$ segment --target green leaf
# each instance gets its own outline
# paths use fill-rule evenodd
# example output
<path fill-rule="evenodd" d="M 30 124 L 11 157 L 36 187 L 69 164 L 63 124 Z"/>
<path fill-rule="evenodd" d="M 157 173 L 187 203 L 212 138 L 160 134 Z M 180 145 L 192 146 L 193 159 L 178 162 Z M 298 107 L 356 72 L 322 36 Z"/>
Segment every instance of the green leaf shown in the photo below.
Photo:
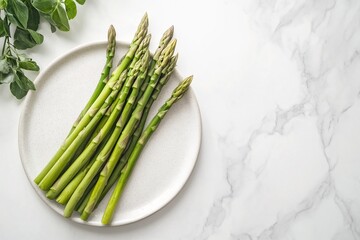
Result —
<path fill-rule="evenodd" d="M 35 71 L 39 71 L 40 68 L 39 67 L 35 61 L 29 60 L 27 61 L 23 61 L 19 62 L 19 67 L 26 70 Z"/>
<path fill-rule="evenodd" d="M 4 19 L 3 21 L 0 17 L 0 37 L 4 37 L 6 34 L 4 24 Z"/>
<path fill-rule="evenodd" d="M 56 32 L 56 27 L 54 25 L 50 23 L 50 28 L 52 33 Z"/>
<path fill-rule="evenodd" d="M 43 42 L 43 36 L 40 34 L 30 29 L 26 30 L 23 29 L 18 27 L 19 28 L 16 28 L 14 36 L 14 44 L 15 48 L 20 49 L 24 49 L 31 48 Z"/>
<path fill-rule="evenodd" d="M 8 22 L 8 20 L 7 15 L 4 19 L 4 27 L 5 35 L 8 36 L 12 36 L 10 34 L 10 30 Z"/>
<path fill-rule="evenodd" d="M 58 29 L 62 31 L 69 31 L 70 29 L 70 28 L 66 12 L 64 8 L 60 5 L 59 4 L 55 11 L 51 14 L 51 18 L 52 20 L 55 24 Z"/>
<path fill-rule="evenodd" d="M 7 12 L 6 15 L 7 19 L 8 17 L 9 22 L 17 26 L 21 26 L 21 24 L 14 15 L 13 13 Z"/>
<path fill-rule="evenodd" d="M 7 0 L 0 0 L 0 10 L 2 10 L 6 8 L 7 4 Z"/>
<path fill-rule="evenodd" d="M 76 2 L 82 5 L 87 1 L 85 0 L 76 0 Z"/>
<path fill-rule="evenodd" d="M 10 85 L 10 90 L 11 92 L 17 99 L 21 99 L 26 96 L 26 95 L 28 91 L 24 90 L 21 89 L 16 82 L 11 82 Z"/>
<path fill-rule="evenodd" d="M 16 72 L 14 75 L 14 80 L 21 89 L 27 91 L 28 89 L 26 83 L 21 79 L 19 73 L 21 72 Z"/>
<path fill-rule="evenodd" d="M 65 0 L 65 6 L 67 15 L 69 20 L 75 18 L 75 17 L 77 13 L 77 8 L 75 3 L 74 0 Z"/>
<path fill-rule="evenodd" d="M 9 20 L 15 24 L 24 28 L 27 28 L 27 24 L 29 15 L 28 14 L 28 9 L 25 3 L 20 0 L 11 0 L 13 1 L 9 1 L 7 7 L 7 13 L 9 16 Z"/>
<path fill-rule="evenodd" d="M 30 34 L 32 38 L 36 44 L 41 44 L 43 41 L 43 35 L 42 35 L 39 33 L 30 29 L 28 29 L 28 31 Z"/>
<path fill-rule="evenodd" d="M 6 74 L 8 74 L 10 70 L 10 67 L 6 59 L 7 58 L 4 58 L 0 60 L 0 72 Z"/>
<path fill-rule="evenodd" d="M 40 19 L 40 15 L 38 11 L 33 7 L 29 1 L 26 1 L 26 2 L 28 9 L 28 15 L 29 15 L 27 24 L 27 28 L 35 31 L 37 30 L 39 25 Z"/>
<path fill-rule="evenodd" d="M 18 27 L 19 28 L 16 28 L 14 36 L 14 44 L 15 48 L 20 49 L 25 49 L 34 47 L 36 44 L 32 38 L 30 33 L 26 30 L 22 29 Z"/>
<path fill-rule="evenodd" d="M 56 0 L 32 0 L 32 5 L 40 12 L 49 15 L 55 10 L 57 5 L 58 5 L 58 1 Z"/>
<path fill-rule="evenodd" d="M 26 77 L 22 71 L 17 71 L 17 74 L 21 82 L 24 86 L 25 87 L 21 89 L 26 90 L 36 90 L 34 83 L 28 78 Z M 21 88 L 21 86 L 22 85 L 18 84 L 20 87 Z"/>
<path fill-rule="evenodd" d="M 0 73 L 0 83 L 3 83 L 8 84 L 14 81 L 14 75 L 11 71 L 9 74 L 6 74 Z"/>

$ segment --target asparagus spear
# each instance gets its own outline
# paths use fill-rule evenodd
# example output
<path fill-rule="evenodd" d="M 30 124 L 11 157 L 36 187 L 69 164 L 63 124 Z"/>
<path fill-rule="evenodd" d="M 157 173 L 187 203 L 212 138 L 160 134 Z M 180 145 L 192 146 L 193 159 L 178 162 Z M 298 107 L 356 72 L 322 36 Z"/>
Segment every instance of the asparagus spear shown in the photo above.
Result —
<path fill-rule="evenodd" d="M 163 75 L 156 86 L 155 90 L 151 98 L 145 107 L 143 115 L 137 128 L 134 133 L 128 148 L 123 155 L 116 166 L 114 170 L 100 197 L 98 202 L 95 207 L 96 208 L 97 206 L 105 196 L 119 177 L 122 169 L 125 165 L 135 145 L 143 130 L 150 108 L 152 104 L 157 98 L 162 88 L 167 82 L 175 67 L 178 58 L 178 54 L 172 58 L 168 67 L 162 70 L 167 73 Z M 173 32 L 173 25 L 164 33 L 159 45 L 156 51 L 155 56 L 157 52 L 164 50 L 163 49 L 163 45 L 168 43 L 171 39 Z M 76 209 L 79 213 L 82 213 L 90 197 L 90 191 L 88 191 L 78 205 Z M 140 91 L 137 97 L 136 102 L 140 99 L 147 86 L 147 81 L 145 80 L 141 87 Z M 155 61 L 151 59 L 151 64 L 155 63 Z M 134 104 L 133 109 L 137 106 Z M 153 70 L 149 70 L 150 71 L 154 72 Z"/>
<path fill-rule="evenodd" d="M 76 160 L 75 162 L 61 178 L 50 190 L 47 195 L 50 198 L 55 198 L 62 190 L 71 179 L 80 169 L 84 165 L 91 155 L 96 149 L 97 145 L 94 145 L 86 149 L 87 150 L 86 154 L 82 156 L 81 160 Z M 146 36 L 139 46 L 138 50 L 135 55 L 134 60 L 136 63 L 131 65 L 129 69 L 129 74 L 124 87 L 124 91 L 122 91 L 121 98 L 120 102 L 125 102 L 127 97 L 128 89 L 131 88 L 135 78 L 138 76 L 139 72 L 144 71 L 144 65 L 147 69 L 147 58 L 145 61 L 141 59 L 141 61 L 139 60 L 139 56 L 138 52 L 143 52 L 143 49 L 148 49 L 149 42 L 150 40 L 150 36 Z M 56 180 L 53 174 L 54 172 L 58 173 L 58 169 L 51 169 L 52 173 L 50 176 L 51 179 L 54 179 L 51 184 Z M 44 187 L 43 184 L 44 179 L 39 185 L 40 187 Z M 64 155 L 57 161 L 63 160 Z M 76 142 L 75 139 L 71 146 Z M 49 181 L 48 186 L 49 189 L 50 185 L 51 186 Z M 71 148 L 69 147 L 67 151 Z"/>
<path fill-rule="evenodd" d="M 67 165 L 78 148 L 86 138 L 90 135 L 92 130 L 96 127 L 97 124 L 105 113 L 118 94 L 120 84 L 121 86 L 121 81 L 117 81 L 115 88 L 103 104 L 101 108 L 95 115 L 90 122 L 78 135 L 54 165 L 38 185 L 42 190 L 47 191 L 51 187 Z M 52 198 L 53 195 L 49 194 L 49 198 L 53 199 Z"/>
<path fill-rule="evenodd" d="M 154 61 L 157 62 L 159 59 L 161 54 L 168 44 L 172 38 L 173 36 L 174 30 L 174 26 L 172 26 L 166 30 L 163 34 L 160 40 L 158 47 L 155 52 L 153 56 Z"/>
<path fill-rule="evenodd" d="M 117 121 L 115 129 L 112 133 L 110 139 L 106 143 L 104 147 L 99 154 L 96 161 L 91 167 L 77 188 L 67 204 L 64 211 L 64 217 L 70 217 L 78 202 L 79 201 L 91 180 L 96 174 L 98 170 L 103 164 L 111 152 L 113 148 L 115 142 L 122 130 L 120 127 L 119 121 Z M 150 53 L 146 52 L 143 57 L 139 60 L 134 69 L 137 69 L 139 75 L 132 75 L 128 76 L 127 82 L 130 84 L 125 84 L 124 92 L 119 103 L 121 110 L 126 102 L 126 100 L 129 92 L 133 84 L 132 83 L 136 77 L 135 85 L 137 85 L 146 72 L 149 61 L 149 54 Z M 81 167 L 82 161 L 74 162 L 74 163 L 62 177 L 64 183 L 62 186 L 66 185 L 73 175 L 75 171 Z"/>
<path fill-rule="evenodd" d="M 148 46 L 150 42 L 151 35 L 149 33 L 143 40 L 139 46 L 138 50 L 136 52 L 132 62 L 131 63 L 129 67 L 129 69 L 135 68 L 134 67 L 136 62 L 137 62 Z M 95 130 L 90 138 L 91 139 L 93 139 L 95 137 L 105 124 L 109 117 L 112 111 L 115 107 L 116 106 L 116 102 L 114 102 L 108 110 L 104 117 L 103 117 Z M 125 56 L 119 61 L 121 62 L 124 58 Z"/>
<path fill-rule="evenodd" d="M 68 201 L 75 190 L 83 178 L 89 168 L 93 162 L 90 162 L 88 166 L 84 167 L 84 169 L 77 174 L 68 185 L 64 188 L 60 194 L 56 199 L 56 201 L 60 204 L 65 205 Z M 50 198 L 48 195 L 47 193 L 47 197 Z"/>
<path fill-rule="evenodd" d="M 120 157 L 124 151 L 131 136 L 134 131 L 136 126 L 140 120 L 143 111 L 145 106 L 151 95 L 158 81 L 162 71 L 167 64 L 170 60 L 174 52 L 177 40 L 173 39 L 164 50 L 160 55 L 158 63 L 147 87 L 141 99 L 137 102 L 137 106 L 133 112 L 126 126 L 121 134 L 111 155 L 108 161 L 102 171 L 101 171 L 99 179 L 96 184 L 91 194 L 91 196 L 84 210 L 81 215 L 82 220 L 86 220 L 91 213 L 97 203 L 102 192 L 112 172 Z"/>
<path fill-rule="evenodd" d="M 142 134 L 135 147 L 121 175 L 112 195 L 105 210 L 102 220 L 102 224 L 108 224 L 111 222 L 115 209 L 117 205 L 122 192 L 134 167 L 136 162 L 140 155 L 145 145 L 153 133 L 157 128 L 164 117 L 173 104 L 181 98 L 188 89 L 193 77 L 191 76 L 182 81 L 175 89 L 171 96 L 159 110 L 155 117 L 151 121 Z"/>
<path fill-rule="evenodd" d="M 120 159 L 109 179 L 99 199 L 98 203 L 95 208 L 98 207 L 97 206 L 105 196 L 110 189 L 113 185 L 119 178 L 121 174 L 121 171 L 126 164 L 142 132 L 145 125 L 148 114 L 153 103 L 159 95 L 163 87 L 168 81 L 175 67 L 179 55 L 175 55 L 171 60 L 167 68 L 165 69 L 164 74 L 159 81 L 155 89 L 144 110 L 143 116 L 141 118 L 139 125 L 135 131 L 129 144 L 129 145 L 124 154 Z"/>
<path fill-rule="evenodd" d="M 88 201 L 89 201 L 91 192 L 97 181 L 99 177 L 100 173 L 98 173 L 91 181 L 89 185 L 86 189 L 83 195 L 78 202 L 75 208 L 77 212 L 81 214 L 84 210 Z"/>
<path fill-rule="evenodd" d="M 148 52 L 142 60 L 137 63 L 134 67 L 132 72 L 139 70 L 141 74 L 137 78 L 134 84 L 132 84 L 133 80 L 136 75 L 130 75 L 128 78 L 122 93 L 122 101 L 125 101 L 127 95 L 128 89 L 132 86 L 133 89 L 137 89 L 146 75 L 146 71 L 148 64 L 147 65 L 149 54 Z M 60 199 L 60 201 L 65 202 L 63 199 L 67 202 L 71 196 L 75 189 L 80 183 L 87 173 L 92 165 L 93 164 L 89 165 L 74 178 L 71 183 L 71 187 L 66 186 L 59 196 L 64 195 Z M 52 187 L 47 196 L 51 195 L 55 198 L 55 191 L 58 195 L 62 188 L 63 187 L 59 187 L 60 183 L 56 183 L 54 187 Z M 63 181 L 62 186 L 66 185 L 69 178 L 64 176 L 58 181 Z M 110 134 L 108 134 L 107 141 L 102 141 L 102 145 L 98 148 L 102 150 L 105 145 L 110 137 Z M 68 172 L 74 173 L 77 169 L 73 166 Z M 94 158 L 93 157 L 92 164 L 96 158 L 100 154 L 100 150 L 98 155 Z M 147 45 L 143 45 L 144 48 L 147 48 L 149 41 L 148 41 Z M 128 99 L 134 98 L 133 93 Z M 123 114 L 126 109 L 128 102 L 123 110 Z M 66 193 L 62 192 L 67 189 Z M 121 118 L 122 114 L 120 117 Z"/>
<path fill-rule="evenodd" d="M 130 69 L 134 68 L 136 63 L 145 53 L 149 46 L 151 38 L 151 36 L 149 33 L 143 40 L 139 46 L 138 50 L 136 52 L 133 60 L 129 67 L 129 69 Z M 105 124 L 114 106 L 112 106 L 101 120 L 96 129 L 93 133 L 91 139 L 94 138 L 101 129 Z M 145 71 L 140 71 L 143 72 Z M 135 83 L 134 85 L 136 85 Z M 145 73 L 146 75 L 146 72 Z"/>
<path fill-rule="evenodd" d="M 148 51 L 148 49 L 150 42 L 151 38 L 151 34 L 148 34 L 143 40 L 140 44 L 140 45 L 136 52 L 135 51 L 135 55 L 133 59 L 133 60 L 130 65 L 130 68 L 133 68 L 138 60 Z"/>
<path fill-rule="evenodd" d="M 100 79 L 93 93 L 88 102 L 84 108 L 81 112 L 77 119 L 74 123 L 69 133 L 69 136 L 76 127 L 81 119 L 85 114 L 99 95 L 106 84 L 108 76 L 109 76 L 110 70 L 112 67 L 113 59 L 115 54 L 116 42 L 116 32 L 112 24 L 110 27 L 108 31 L 108 42 L 106 54 L 106 62 L 101 74 Z"/>
<path fill-rule="evenodd" d="M 104 140 L 103 140 L 99 146 L 98 145 L 97 151 L 92 158 L 92 159 L 88 164 L 88 165 L 83 166 L 82 170 L 77 173 L 77 174 L 66 187 L 62 190 L 60 194 L 57 198 L 56 201 L 61 204 L 64 205 L 67 203 L 71 196 L 74 192 L 94 162 L 100 151 L 105 144 L 108 139 L 109 139 L 110 135 L 110 133 L 108 133 Z"/>
<path fill-rule="evenodd" d="M 89 123 L 91 119 L 96 113 L 107 97 L 111 92 L 113 87 L 121 74 L 129 65 L 138 47 L 142 40 L 145 36 L 147 32 L 148 23 L 148 19 L 147 14 L 145 14 L 135 34 L 135 36 L 131 44 L 129 49 L 124 58 L 119 65 L 113 72 L 110 77 L 107 83 L 99 95 L 91 106 L 87 111 L 75 128 L 67 138 L 63 144 L 58 150 L 51 160 L 34 180 L 35 184 L 39 184 L 46 175 L 65 151 L 69 147 L 71 143 L 85 126 Z"/>
<path fill-rule="evenodd" d="M 126 79 L 125 83 L 118 100 L 116 111 L 113 112 L 104 126 L 96 136 L 95 136 L 82 153 L 59 179 L 52 187 L 50 184 L 51 188 L 47 195 L 49 198 L 53 198 L 57 196 L 71 180 L 75 175 L 86 163 L 90 158 L 111 128 L 115 122 L 123 108 L 123 107 L 128 95 L 128 91 L 131 87 L 140 70 L 142 62 L 138 60 L 138 64 L 134 68 L 130 70 L 129 74 L 126 75 L 127 71 L 123 72 L 121 79 L 123 82 L 125 78 Z M 52 174 L 51 177 L 55 174 Z"/>
<path fill-rule="evenodd" d="M 99 123 L 96 128 L 93 132 L 89 139 L 90 141 L 87 142 L 85 146 L 82 150 L 81 152 L 91 143 L 91 139 L 94 139 L 100 131 L 104 126 L 108 120 L 111 114 L 116 107 L 116 106 L 118 102 L 116 101 L 114 101 L 105 114 Z"/>
<path fill-rule="evenodd" d="M 170 63 L 167 67 L 163 69 L 164 75 L 160 78 L 159 82 L 156 86 L 155 91 L 151 97 L 144 110 L 143 116 L 141 118 L 139 125 L 136 129 L 130 143 L 128 148 L 124 154 L 121 158 L 109 180 L 109 182 L 106 186 L 101 196 L 99 202 L 103 199 L 108 191 L 109 191 L 120 175 L 121 170 L 126 163 L 128 158 L 129 158 L 133 148 L 135 147 L 136 143 L 140 136 L 144 128 L 148 113 L 152 104 L 157 98 L 162 88 L 167 82 L 175 68 L 178 57 L 178 53 L 175 56 L 171 58 Z M 174 26 L 172 26 L 166 30 L 160 40 L 159 46 L 156 50 L 152 59 L 150 69 L 147 78 L 151 78 L 151 74 L 153 74 L 156 62 L 158 61 L 161 53 L 173 37 L 174 31 Z M 135 101 L 138 102 L 145 90 L 147 86 L 148 81 L 145 81 L 141 87 L 140 91 Z M 134 104 L 133 108 L 137 106 Z"/>
<path fill-rule="evenodd" d="M 85 208 L 87 203 L 90 198 L 91 191 L 95 185 L 98 179 L 99 175 L 96 175 L 91 181 L 89 185 L 86 189 L 83 195 L 78 202 L 75 208 L 77 212 L 79 212 L 81 214 Z"/>
<path fill-rule="evenodd" d="M 152 75 L 154 74 L 155 68 L 156 65 L 159 60 L 160 55 L 169 43 L 173 36 L 174 31 L 174 27 L 172 26 L 166 30 L 163 34 L 162 38 L 160 40 L 158 47 L 155 52 L 152 58 L 147 77 L 143 84 L 141 88 L 141 91 L 136 100 L 137 103 L 142 96 L 142 95 L 146 88 L 148 83 L 150 80 Z"/>

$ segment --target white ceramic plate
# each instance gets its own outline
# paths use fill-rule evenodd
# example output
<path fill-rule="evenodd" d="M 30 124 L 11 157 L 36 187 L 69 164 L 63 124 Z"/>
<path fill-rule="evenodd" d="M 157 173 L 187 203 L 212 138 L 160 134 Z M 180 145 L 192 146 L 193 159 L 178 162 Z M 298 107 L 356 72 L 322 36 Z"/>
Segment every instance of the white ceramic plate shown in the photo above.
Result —
<path fill-rule="evenodd" d="M 34 184 L 33 180 L 49 160 L 65 138 L 74 120 L 89 98 L 99 78 L 105 59 L 106 42 L 90 44 L 77 48 L 61 57 L 51 64 L 47 69 L 42 71 L 36 80 L 37 92 L 30 92 L 25 100 L 19 124 L 19 149 L 23 166 L 31 184 L 44 202 L 54 210 L 62 215 L 64 207 L 47 199 L 44 193 Z M 199 108 L 193 91 L 189 89 L 185 96 L 170 109 L 167 115 L 149 141 L 137 163 L 120 201 L 111 225 L 121 225 L 133 222 L 144 218 L 159 210 L 175 197 L 184 185 L 191 173 L 196 161 L 201 141 L 201 122 Z M 153 106 L 148 120 L 153 116 L 161 104 L 169 97 L 172 90 L 182 78 L 176 71 Z M 110 194 L 108 194 L 86 223 L 82 221 L 77 213 L 73 213 L 72 220 L 81 223 L 101 226 L 101 218 Z M 118 42 L 115 64 L 129 46 Z"/>

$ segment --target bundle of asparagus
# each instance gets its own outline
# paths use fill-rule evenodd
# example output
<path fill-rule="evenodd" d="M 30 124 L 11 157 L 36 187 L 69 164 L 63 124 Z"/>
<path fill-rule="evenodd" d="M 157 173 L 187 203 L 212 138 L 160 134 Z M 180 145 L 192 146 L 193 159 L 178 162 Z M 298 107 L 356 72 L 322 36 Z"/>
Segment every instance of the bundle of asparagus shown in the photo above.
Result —
<path fill-rule="evenodd" d="M 176 41 L 173 37 L 173 27 L 171 27 L 163 34 L 158 47 L 152 56 L 149 51 L 151 36 L 148 32 L 148 18 L 146 13 L 140 23 L 133 39 L 127 52 L 115 69 L 110 74 L 115 53 L 116 41 L 115 30 L 111 25 L 108 32 L 108 46 L 106 52 L 106 61 L 98 83 L 91 97 L 73 125 L 66 139 L 54 156 L 39 174 L 34 181 L 46 194 L 49 199 L 55 199 L 58 203 L 65 205 L 64 216 L 69 217 L 77 210 L 81 215 L 81 219 L 86 221 L 90 215 L 114 184 L 116 184 L 102 219 L 103 224 L 110 223 L 121 194 L 141 152 L 150 137 L 173 104 L 187 91 L 192 80 L 192 76 L 186 78 L 174 89 L 171 96 L 164 104 L 145 128 L 145 123 L 152 105 L 169 79 L 176 65 L 178 54 L 174 55 Z"/>

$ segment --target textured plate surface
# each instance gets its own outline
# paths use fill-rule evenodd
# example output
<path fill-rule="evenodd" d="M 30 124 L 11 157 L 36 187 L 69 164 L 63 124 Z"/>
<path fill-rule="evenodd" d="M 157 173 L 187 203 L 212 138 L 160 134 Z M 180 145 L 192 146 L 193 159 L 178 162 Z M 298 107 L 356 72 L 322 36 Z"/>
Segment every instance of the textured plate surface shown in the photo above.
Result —
<path fill-rule="evenodd" d="M 37 91 L 29 93 L 25 101 L 19 124 L 19 150 L 24 169 L 32 185 L 43 201 L 51 208 L 60 214 L 63 214 L 63 207 L 55 202 L 47 199 L 42 191 L 34 184 L 33 180 L 56 151 L 66 136 L 73 122 L 89 98 L 99 78 L 105 59 L 106 42 L 100 42 L 86 45 L 79 47 L 59 58 L 40 74 L 36 80 Z M 199 108 L 193 91 L 189 89 L 185 96 L 172 107 L 148 143 L 139 159 L 120 201 L 112 222 L 112 226 L 127 224 L 145 218 L 160 209 L 173 199 L 183 186 L 190 175 L 195 164 L 200 146 L 201 138 L 201 122 Z M 153 116 L 159 107 L 168 97 L 173 89 L 182 78 L 176 71 L 152 107 L 148 120 Z M 101 218 L 109 197 L 109 193 L 87 222 L 82 221 L 77 213 L 73 214 L 71 220 L 82 223 L 101 226 Z M 116 57 L 122 56 L 127 48 L 127 44 L 117 43 Z M 113 62 L 117 63 L 118 59 Z"/>

